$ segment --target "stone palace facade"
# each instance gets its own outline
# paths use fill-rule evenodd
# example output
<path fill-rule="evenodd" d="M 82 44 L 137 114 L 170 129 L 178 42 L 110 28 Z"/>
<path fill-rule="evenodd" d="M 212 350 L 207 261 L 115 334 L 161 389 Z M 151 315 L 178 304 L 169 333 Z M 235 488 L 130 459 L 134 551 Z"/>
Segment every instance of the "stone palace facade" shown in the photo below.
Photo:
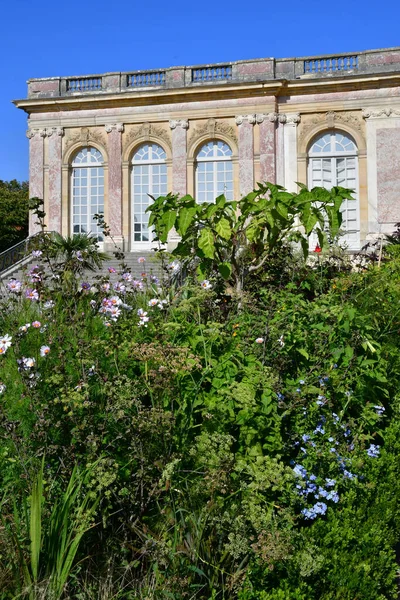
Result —
<path fill-rule="evenodd" d="M 349 249 L 359 249 L 367 239 L 392 231 L 400 216 L 400 47 L 356 53 L 297 58 L 248 60 L 222 64 L 170 68 L 157 70 L 28 80 L 28 98 L 14 103 L 28 114 L 30 155 L 30 195 L 44 199 L 48 229 L 67 234 L 91 231 L 101 237 L 92 216 L 102 211 L 115 239 L 127 252 L 151 249 L 152 242 L 145 211 L 151 194 L 155 196 L 169 192 L 194 195 L 199 202 L 211 202 L 221 193 L 232 199 L 238 199 L 253 189 L 258 181 L 271 181 L 296 192 L 298 180 L 311 187 L 340 185 L 354 189 L 355 201 L 347 201 L 343 207 L 343 240 Z M 30 233 L 35 233 L 35 223 L 31 218 Z"/>

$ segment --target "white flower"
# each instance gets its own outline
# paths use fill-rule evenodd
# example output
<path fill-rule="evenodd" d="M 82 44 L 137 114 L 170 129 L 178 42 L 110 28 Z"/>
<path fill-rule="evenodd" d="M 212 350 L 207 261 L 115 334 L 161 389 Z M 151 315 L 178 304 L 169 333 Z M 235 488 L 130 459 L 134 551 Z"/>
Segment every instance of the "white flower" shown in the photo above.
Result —
<path fill-rule="evenodd" d="M 264 338 L 260 337 L 256 338 L 255 342 L 258 344 L 260 344 L 264 343 Z"/>
<path fill-rule="evenodd" d="M 46 309 L 51 309 L 55 305 L 54 301 L 50 300 L 47 300 L 43 305 L 43 309 L 48 310 Z"/>
<path fill-rule="evenodd" d="M 6 389 L 6 385 L 1 382 L 0 383 L 0 394 L 4 393 Z"/>
<path fill-rule="evenodd" d="M 42 345 L 40 349 L 40 356 L 43 357 L 49 354 L 50 352 L 50 347 L 45 345 Z"/>
<path fill-rule="evenodd" d="M 131 282 L 132 281 L 132 277 L 131 273 L 127 272 L 124 272 L 121 277 L 127 282 Z"/>
<path fill-rule="evenodd" d="M 32 254 L 33 257 L 37 258 L 41 257 L 43 253 L 42 252 L 41 250 L 33 250 L 31 254 Z"/>
<path fill-rule="evenodd" d="M 179 272 L 181 268 L 180 262 L 176 260 L 173 261 L 173 262 L 167 265 L 167 269 L 172 273 L 174 274 Z"/>
<path fill-rule="evenodd" d="M 7 350 L 11 345 L 11 342 L 12 338 L 10 335 L 6 334 L 0 338 L 0 345 L 6 347 Z"/>
<path fill-rule="evenodd" d="M 278 342 L 282 348 L 283 347 L 285 346 L 284 338 L 283 340 L 283 336 L 282 334 L 278 340 Z"/>
<path fill-rule="evenodd" d="M 206 290 L 210 290 L 212 287 L 209 281 L 207 280 L 203 280 L 200 284 L 202 288 Z"/>
<path fill-rule="evenodd" d="M 155 298 L 151 299 L 148 303 L 148 306 L 151 307 L 153 307 L 157 305 L 159 301 L 158 300 L 157 298 Z"/>
<path fill-rule="evenodd" d="M 9 290 L 10 291 L 14 293 L 17 293 L 21 291 L 22 285 L 21 281 L 13 279 L 8 282 L 7 287 Z"/>
<path fill-rule="evenodd" d="M 25 333 L 29 330 L 28 329 L 31 325 L 32 324 L 28 323 L 24 325 L 20 327 L 19 326 L 19 330 L 21 333 Z"/>
<path fill-rule="evenodd" d="M 26 358 L 24 357 L 22 360 L 23 365 L 26 369 L 31 368 L 33 368 L 35 364 L 35 359 L 30 357 Z"/>

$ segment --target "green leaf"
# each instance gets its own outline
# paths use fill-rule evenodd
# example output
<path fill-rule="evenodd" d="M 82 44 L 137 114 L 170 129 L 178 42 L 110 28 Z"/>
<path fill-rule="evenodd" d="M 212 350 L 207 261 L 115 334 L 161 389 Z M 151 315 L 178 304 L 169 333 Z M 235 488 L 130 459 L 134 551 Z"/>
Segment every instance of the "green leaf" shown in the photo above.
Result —
<path fill-rule="evenodd" d="M 187 208 L 182 208 L 179 213 L 178 224 L 179 230 L 178 228 L 178 233 L 182 236 L 184 236 L 187 230 L 193 222 L 193 218 L 197 211 L 197 207 L 191 207 Z"/>
<path fill-rule="evenodd" d="M 219 236 L 226 240 L 230 239 L 232 233 L 229 221 L 225 218 L 223 217 L 216 223 L 215 228 Z"/>
<path fill-rule="evenodd" d="M 226 280 L 228 280 L 230 278 L 232 270 L 231 264 L 227 262 L 223 262 L 218 265 L 218 269 L 222 277 Z"/>
<path fill-rule="evenodd" d="M 203 251 L 205 258 L 214 258 L 215 252 L 214 237 L 212 232 L 210 228 L 204 227 L 206 228 L 202 229 L 199 237 L 198 244 L 199 248 Z"/>
<path fill-rule="evenodd" d="M 307 351 L 303 348 L 301 348 L 297 349 L 298 352 L 308 360 L 309 360 L 309 355 Z"/>
<path fill-rule="evenodd" d="M 174 227 L 176 219 L 177 214 L 176 211 L 171 210 L 167 212 L 162 216 L 162 222 L 164 223 L 166 230 L 167 233 Z"/>

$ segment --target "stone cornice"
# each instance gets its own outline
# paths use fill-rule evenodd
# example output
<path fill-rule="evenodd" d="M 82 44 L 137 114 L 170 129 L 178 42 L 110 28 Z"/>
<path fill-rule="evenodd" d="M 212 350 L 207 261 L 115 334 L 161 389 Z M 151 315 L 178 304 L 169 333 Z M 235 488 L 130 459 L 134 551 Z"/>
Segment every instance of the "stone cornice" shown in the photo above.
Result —
<path fill-rule="evenodd" d="M 220 87 L 214 86 L 204 86 L 193 88 L 182 88 L 162 90 L 149 90 L 132 93 L 131 91 L 110 94 L 102 93 L 76 97 L 38 98 L 15 100 L 14 104 L 29 114 L 74 110 L 127 107 L 151 105 L 154 98 L 154 105 L 197 102 L 227 99 L 244 99 L 258 97 L 266 97 L 293 96 L 307 94 L 321 94 L 359 90 L 365 90 L 400 86 L 400 73 L 393 74 L 345 76 L 341 78 L 337 77 L 330 79 L 325 78 L 309 80 L 305 79 L 293 80 L 276 80 L 272 82 L 265 82 L 237 84 L 226 84 Z"/>

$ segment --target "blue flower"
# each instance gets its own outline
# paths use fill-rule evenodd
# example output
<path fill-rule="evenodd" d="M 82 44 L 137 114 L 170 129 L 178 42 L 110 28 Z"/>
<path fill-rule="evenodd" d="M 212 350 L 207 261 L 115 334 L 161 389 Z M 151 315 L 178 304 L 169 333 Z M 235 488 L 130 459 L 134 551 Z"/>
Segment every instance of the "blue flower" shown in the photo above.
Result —
<path fill-rule="evenodd" d="M 374 407 L 377 415 L 378 414 L 380 417 L 385 411 L 385 407 L 379 405 L 375 405 Z"/>
<path fill-rule="evenodd" d="M 321 424 L 318 424 L 315 430 L 314 429 L 314 434 L 319 433 L 324 434 L 325 432 L 325 431 Z"/>
<path fill-rule="evenodd" d="M 336 483 L 337 482 L 333 479 L 327 478 L 325 479 L 326 483 L 326 487 L 334 487 Z"/>
<path fill-rule="evenodd" d="M 305 442 L 309 441 L 310 440 L 310 436 L 306 434 L 303 434 L 302 436 L 302 440 Z"/>
<path fill-rule="evenodd" d="M 373 457 L 378 457 L 380 453 L 380 447 L 377 445 L 371 444 L 367 451 L 368 456 Z"/>
<path fill-rule="evenodd" d="M 302 465 L 298 464 L 297 463 L 293 469 L 295 475 L 305 478 L 307 477 L 307 472 L 305 468 Z"/>

